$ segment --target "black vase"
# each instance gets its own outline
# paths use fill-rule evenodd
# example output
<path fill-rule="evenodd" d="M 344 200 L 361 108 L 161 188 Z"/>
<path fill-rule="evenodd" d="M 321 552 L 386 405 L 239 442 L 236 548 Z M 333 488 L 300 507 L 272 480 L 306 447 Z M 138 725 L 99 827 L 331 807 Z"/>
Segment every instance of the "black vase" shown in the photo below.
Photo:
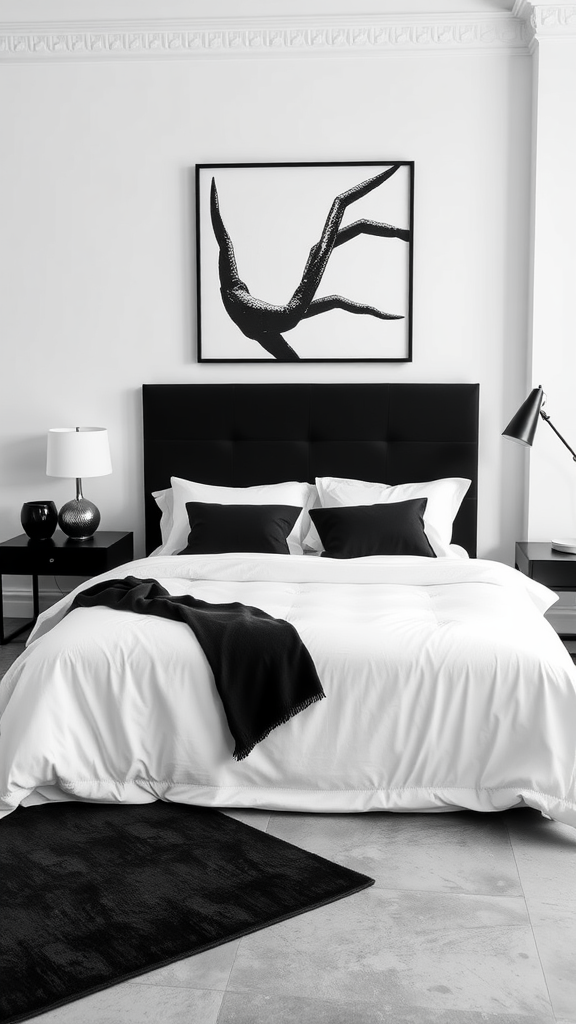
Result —
<path fill-rule="evenodd" d="M 21 524 L 26 534 L 33 540 L 45 540 L 51 538 L 56 528 L 58 519 L 56 504 L 52 501 L 30 501 L 23 504 L 21 512 Z"/>

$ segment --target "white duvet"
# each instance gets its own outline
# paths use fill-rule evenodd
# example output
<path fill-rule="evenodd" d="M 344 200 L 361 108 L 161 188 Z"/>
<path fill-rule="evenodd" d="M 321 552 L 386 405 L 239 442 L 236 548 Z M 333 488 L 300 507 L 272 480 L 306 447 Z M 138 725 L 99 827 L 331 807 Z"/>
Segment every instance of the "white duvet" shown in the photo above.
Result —
<path fill-rule="evenodd" d="M 480 560 L 383 557 L 343 561 L 306 556 L 230 555 L 157 557 L 131 562 L 96 579 L 132 576 L 157 579 L 172 595 L 190 594 L 210 602 L 240 601 L 292 622 L 314 659 L 327 697 L 278 727 L 240 763 L 232 758 L 233 743 L 206 659 L 190 629 L 182 623 L 103 608 L 68 610 L 72 594 L 41 615 L 27 648 L 0 683 L 0 815 L 22 804 L 70 798 L 134 803 L 162 799 L 214 807 L 250 807 L 311 811 L 443 811 L 464 808 L 488 812 L 524 804 L 576 827 L 576 668 L 543 614 L 557 597 L 506 565 Z"/>

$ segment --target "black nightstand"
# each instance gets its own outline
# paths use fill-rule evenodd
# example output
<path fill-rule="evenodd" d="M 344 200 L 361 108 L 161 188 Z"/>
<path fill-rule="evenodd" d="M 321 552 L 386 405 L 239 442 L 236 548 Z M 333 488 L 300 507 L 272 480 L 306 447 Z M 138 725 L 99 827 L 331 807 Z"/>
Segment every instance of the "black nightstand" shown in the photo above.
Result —
<path fill-rule="evenodd" d="M 51 540 L 33 541 L 24 534 L 0 543 L 0 644 L 4 644 L 34 624 L 39 613 L 38 576 L 43 575 L 56 575 L 89 577 L 97 575 L 133 559 L 133 534 L 129 532 L 98 531 L 89 540 L 73 541 L 60 531 L 56 531 Z M 31 575 L 33 587 L 33 619 L 24 623 L 6 637 L 4 631 L 4 616 L 2 592 L 2 578 L 3 574 Z"/>
<path fill-rule="evenodd" d="M 516 542 L 515 549 L 515 562 L 516 568 L 529 577 L 545 585 L 555 592 L 576 591 L 576 554 L 563 553 L 552 549 L 550 543 L 538 542 L 523 542 Z M 562 640 L 576 640 L 576 634 L 558 634 Z"/>

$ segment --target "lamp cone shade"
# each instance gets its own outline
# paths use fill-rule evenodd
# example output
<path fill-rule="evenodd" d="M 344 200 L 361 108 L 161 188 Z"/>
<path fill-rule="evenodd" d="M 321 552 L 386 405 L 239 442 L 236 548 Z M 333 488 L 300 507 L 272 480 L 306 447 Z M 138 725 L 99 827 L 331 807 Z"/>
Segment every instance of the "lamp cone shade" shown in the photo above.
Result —
<path fill-rule="evenodd" d="M 523 445 L 532 446 L 544 395 L 542 387 L 538 387 L 533 389 L 528 397 L 517 411 L 504 431 L 502 435 Z"/>

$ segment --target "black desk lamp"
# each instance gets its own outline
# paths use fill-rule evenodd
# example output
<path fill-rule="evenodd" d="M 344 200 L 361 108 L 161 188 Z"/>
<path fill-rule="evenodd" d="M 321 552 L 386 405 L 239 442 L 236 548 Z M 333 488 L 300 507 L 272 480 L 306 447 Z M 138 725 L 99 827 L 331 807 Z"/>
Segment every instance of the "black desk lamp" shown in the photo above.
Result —
<path fill-rule="evenodd" d="M 545 402 L 545 397 L 542 386 L 533 389 L 528 397 L 515 414 L 503 432 L 503 436 L 526 446 L 532 446 L 538 422 L 539 415 L 544 419 L 570 452 L 576 462 L 576 453 L 552 423 L 550 417 L 542 408 Z M 572 539 L 552 540 L 551 545 L 553 549 L 567 553 L 576 554 L 576 538 Z"/>

